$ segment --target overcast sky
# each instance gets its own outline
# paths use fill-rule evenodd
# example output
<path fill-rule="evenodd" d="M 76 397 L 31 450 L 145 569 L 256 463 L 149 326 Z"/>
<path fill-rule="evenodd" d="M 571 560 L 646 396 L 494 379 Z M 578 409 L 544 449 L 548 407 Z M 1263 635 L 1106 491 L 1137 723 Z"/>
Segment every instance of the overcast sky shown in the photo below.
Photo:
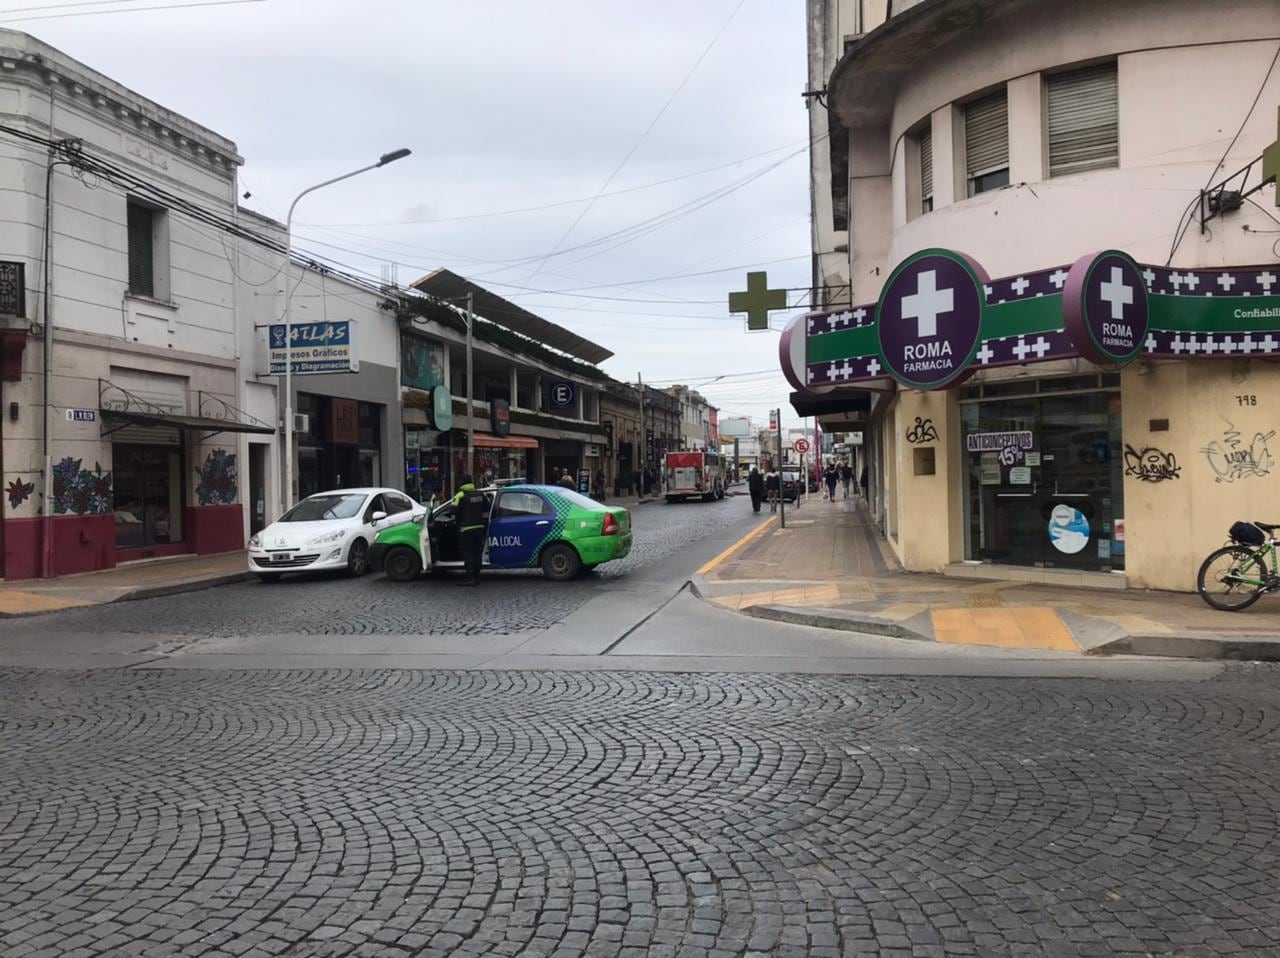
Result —
<path fill-rule="evenodd" d="M 377 276 L 383 263 L 396 262 L 402 284 L 443 265 L 616 352 L 605 368 L 619 379 L 698 383 L 716 375 L 769 370 L 767 375 L 698 387 L 727 412 L 763 418 L 771 406 L 785 405 L 788 389 L 777 368 L 777 332 L 745 334 L 743 318 L 727 314 L 726 293 L 744 286 L 745 267 L 768 269 L 770 285 L 800 288 L 809 282 L 803 3 L 772 0 L 538 0 L 360 0 L 281 0 L 130 13 L 115 10 L 191 0 L 113 0 L 76 9 L 65 0 L 0 0 L 0 24 L 31 33 L 141 93 L 234 140 L 245 158 L 240 189 L 253 192 L 246 205 L 281 218 L 299 190 L 406 145 L 414 156 L 304 199 L 295 215 L 296 242 Z M 89 8 L 111 14 L 20 20 L 4 11 L 36 6 L 47 16 Z M 587 206 L 634 147 L 634 151 L 594 205 Z"/>

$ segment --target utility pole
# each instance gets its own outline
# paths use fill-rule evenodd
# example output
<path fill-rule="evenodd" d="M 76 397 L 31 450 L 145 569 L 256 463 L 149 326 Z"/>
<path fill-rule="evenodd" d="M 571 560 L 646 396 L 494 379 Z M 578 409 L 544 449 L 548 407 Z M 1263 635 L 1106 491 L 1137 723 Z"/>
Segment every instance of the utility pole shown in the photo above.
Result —
<path fill-rule="evenodd" d="M 465 361 L 466 371 L 467 434 L 466 472 L 474 477 L 475 470 L 474 461 L 474 420 L 473 397 L 473 325 L 474 321 L 473 306 L 473 292 L 468 291 L 467 296 L 466 318 L 467 322 L 466 331 Z"/>
<path fill-rule="evenodd" d="M 781 412 L 780 407 L 775 410 L 775 419 L 777 426 L 777 453 L 779 466 L 778 471 L 779 513 L 780 519 L 780 527 L 785 529 L 785 479 L 782 467 L 783 457 L 783 430 L 781 420 Z"/>
<path fill-rule="evenodd" d="M 645 497 L 645 480 L 648 462 L 648 450 L 647 435 L 645 427 L 644 396 L 644 387 L 642 379 L 642 374 L 638 371 L 637 378 L 639 402 L 640 431 L 637 454 L 640 465 L 639 473 L 640 479 L 639 483 L 640 497 Z"/>

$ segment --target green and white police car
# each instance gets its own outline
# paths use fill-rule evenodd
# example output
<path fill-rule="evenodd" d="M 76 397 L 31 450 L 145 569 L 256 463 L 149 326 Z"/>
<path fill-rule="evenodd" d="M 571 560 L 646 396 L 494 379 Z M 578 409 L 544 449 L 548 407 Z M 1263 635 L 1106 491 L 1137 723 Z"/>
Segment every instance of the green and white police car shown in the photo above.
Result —
<path fill-rule="evenodd" d="M 628 555 L 633 542 L 629 510 L 600 503 L 560 486 L 517 484 L 482 490 L 490 500 L 490 518 L 484 560 L 484 568 L 511 569 L 540 567 L 548 578 L 559 580 L 573 579 L 579 572 Z M 377 536 L 368 556 L 372 568 L 397 581 L 410 581 L 426 570 L 463 569 L 456 509 L 450 501 L 425 513 L 383 529 Z"/>

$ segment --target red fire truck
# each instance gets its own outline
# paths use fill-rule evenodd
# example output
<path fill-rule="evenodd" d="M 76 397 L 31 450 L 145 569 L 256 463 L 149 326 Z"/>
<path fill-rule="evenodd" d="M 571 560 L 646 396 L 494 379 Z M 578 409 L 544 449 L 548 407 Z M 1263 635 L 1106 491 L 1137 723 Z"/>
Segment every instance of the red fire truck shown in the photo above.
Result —
<path fill-rule="evenodd" d="M 664 467 L 664 481 L 665 495 L 668 502 L 681 501 L 699 496 L 704 502 L 724 499 L 726 483 L 724 462 L 718 453 L 703 451 L 666 452 Z"/>

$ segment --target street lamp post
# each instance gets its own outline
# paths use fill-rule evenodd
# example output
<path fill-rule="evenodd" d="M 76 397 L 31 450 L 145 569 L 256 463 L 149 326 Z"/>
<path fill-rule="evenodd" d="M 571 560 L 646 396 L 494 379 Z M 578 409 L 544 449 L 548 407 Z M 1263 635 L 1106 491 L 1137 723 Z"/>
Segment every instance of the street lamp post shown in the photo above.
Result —
<path fill-rule="evenodd" d="M 304 190 L 295 197 L 289 208 L 286 221 L 286 261 L 284 267 L 284 285 L 285 297 L 283 315 L 285 338 L 284 389 L 285 393 L 284 446 L 285 477 L 284 506 L 286 510 L 292 506 L 294 479 L 292 386 L 292 332 L 290 316 L 290 305 L 293 291 L 290 287 L 291 277 L 291 261 L 292 219 L 295 207 L 303 197 L 324 187 L 381 167 L 410 155 L 411 149 L 403 148 L 384 154 L 374 163 L 314 185 Z"/>

